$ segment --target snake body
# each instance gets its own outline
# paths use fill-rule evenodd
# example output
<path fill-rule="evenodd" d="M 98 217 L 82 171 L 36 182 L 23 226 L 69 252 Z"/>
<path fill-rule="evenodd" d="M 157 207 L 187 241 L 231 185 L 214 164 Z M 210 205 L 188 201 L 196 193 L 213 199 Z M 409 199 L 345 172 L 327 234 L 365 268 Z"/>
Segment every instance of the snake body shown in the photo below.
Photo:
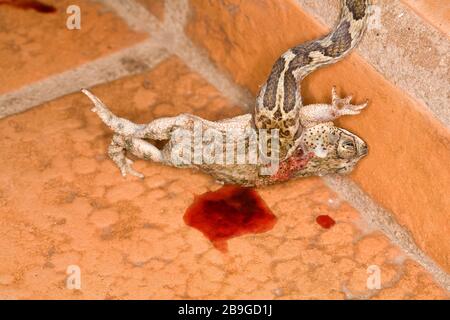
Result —
<path fill-rule="evenodd" d="M 323 66 L 335 63 L 344 58 L 360 41 L 366 28 L 369 16 L 370 0 L 341 0 L 341 12 L 338 22 L 332 32 L 322 38 L 299 45 L 288 50 L 276 61 L 266 83 L 262 86 L 258 96 L 255 111 L 255 124 L 257 128 L 266 129 L 278 129 L 280 140 L 280 153 L 281 157 L 285 156 L 295 143 L 295 139 L 300 136 L 302 129 L 299 112 L 303 106 L 302 101 L 300 83 L 302 79 L 315 70 Z"/>

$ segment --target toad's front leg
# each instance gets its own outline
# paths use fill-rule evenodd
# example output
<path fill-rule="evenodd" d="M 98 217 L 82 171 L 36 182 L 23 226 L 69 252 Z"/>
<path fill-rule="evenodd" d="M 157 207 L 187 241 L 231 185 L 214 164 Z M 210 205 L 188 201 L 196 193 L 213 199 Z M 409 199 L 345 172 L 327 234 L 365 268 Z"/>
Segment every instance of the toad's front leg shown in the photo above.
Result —
<path fill-rule="evenodd" d="M 132 166 L 133 161 L 125 156 L 127 150 L 137 157 L 142 159 L 155 161 L 156 162 L 163 162 L 163 157 L 161 151 L 147 141 L 137 138 L 131 137 L 127 137 L 117 134 L 115 134 L 109 147 L 108 152 L 109 157 L 114 161 L 119 168 L 123 176 L 130 174 L 140 178 L 144 178 L 144 175 L 134 170 Z"/>
<path fill-rule="evenodd" d="M 311 127 L 321 123 L 324 123 L 332 121 L 342 116 L 347 115 L 356 115 L 360 113 L 363 109 L 367 107 L 368 102 L 361 104 L 355 105 L 351 104 L 352 96 L 349 96 L 345 98 L 341 98 L 337 95 L 335 86 L 332 90 L 332 104 L 313 104 L 305 106 L 300 109 L 300 121 L 304 127 Z"/>

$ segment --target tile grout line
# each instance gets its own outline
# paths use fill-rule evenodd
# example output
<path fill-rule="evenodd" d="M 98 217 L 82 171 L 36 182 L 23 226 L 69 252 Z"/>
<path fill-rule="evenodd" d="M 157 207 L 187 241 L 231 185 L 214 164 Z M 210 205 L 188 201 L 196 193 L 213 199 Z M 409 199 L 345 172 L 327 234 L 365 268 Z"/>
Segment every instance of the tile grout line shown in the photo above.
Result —
<path fill-rule="evenodd" d="M 118 15 L 134 30 L 149 33 L 153 37 L 133 46 L 121 50 L 71 69 L 24 86 L 16 90 L 0 95 L 0 119 L 29 109 L 65 95 L 76 92 L 84 87 L 90 87 L 141 72 L 145 69 L 144 65 L 135 70 L 127 70 L 126 61 L 145 62 L 148 68 L 153 67 L 171 54 L 175 54 L 185 61 L 189 61 L 189 65 L 226 96 L 231 97 L 231 102 L 249 109 L 253 102 L 251 94 L 241 88 L 237 89 L 230 77 L 218 71 L 216 67 L 211 63 L 204 53 L 199 50 L 184 36 L 181 40 L 174 31 L 182 31 L 173 29 L 174 25 L 183 28 L 183 20 L 177 24 L 161 24 L 140 5 L 132 1 L 119 0 L 112 2 L 108 2 L 104 4 L 115 10 Z M 175 14 L 172 18 L 179 18 L 185 13 L 172 10 L 171 14 Z M 187 2 L 185 1 L 185 8 L 187 11 Z"/>
<path fill-rule="evenodd" d="M 140 4 L 135 1 L 121 0 L 117 0 L 113 1 L 108 1 L 103 4 L 116 12 L 115 13 L 127 23 L 129 27 L 135 31 L 141 32 L 145 32 L 149 34 L 153 37 L 157 34 L 161 32 L 161 28 L 164 26 L 156 17 L 151 14 Z"/>
<path fill-rule="evenodd" d="M 410 257 L 424 267 L 445 290 L 450 291 L 450 275 L 445 272 L 429 257 L 416 245 L 414 240 L 408 231 L 398 224 L 392 214 L 383 208 L 367 195 L 364 191 L 359 188 L 357 184 L 346 177 L 331 175 L 322 178 L 326 185 L 336 192 L 339 196 L 352 205 L 363 217 L 370 225 L 375 227 L 383 232 L 391 241 L 402 249 Z"/>
<path fill-rule="evenodd" d="M 184 26 L 188 16 L 189 8 L 187 0 L 169 0 L 165 1 L 166 8 L 165 13 L 165 22 L 159 24 L 157 30 L 151 25 L 155 18 L 141 5 L 134 0 L 119 0 L 105 4 L 116 11 L 117 15 L 126 21 L 130 27 L 139 31 L 152 32 L 152 39 L 166 48 L 169 52 L 178 56 L 189 66 L 219 90 L 223 95 L 228 97 L 231 102 L 248 110 L 253 106 L 254 100 L 250 92 L 242 88 L 236 86 L 230 76 L 219 70 L 203 51 L 195 46 L 184 34 Z"/>
<path fill-rule="evenodd" d="M 333 190 L 337 193 L 355 208 L 367 222 L 381 230 L 390 240 L 408 254 L 411 258 L 422 266 L 433 276 L 436 282 L 449 292 L 450 290 L 450 276 L 446 273 L 417 246 L 411 236 L 395 220 L 392 214 L 382 208 L 377 204 L 353 182 L 347 178 L 333 177 L 323 177 L 322 180 Z M 185 21 L 188 14 L 188 9 L 185 4 L 187 0 L 183 0 L 180 11 L 180 6 L 172 6 L 174 0 L 167 0 L 166 14 L 177 17 L 175 21 L 166 20 L 159 34 L 165 40 L 170 39 L 172 42 L 165 46 L 170 52 L 178 55 L 191 68 L 203 76 L 213 85 L 219 84 L 223 86 L 223 82 L 226 81 L 226 86 L 232 87 L 219 89 L 228 100 L 240 102 L 239 97 L 243 96 L 250 100 L 255 100 L 246 90 L 233 82 L 229 83 L 230 80 L 226 77 L 222 71 L 218 71 L 214 64 L 197 49 L 193 45 L 184 34 L 183 30 Z M 135 19 L 123 13 L 123 8 L 119 6 L 113 6 L 126 21 Z M 139 29 L 145 28 L 146 21 L 141 19 Z M 144 7 L 140 9 L 147 11 Z M 184 14 L 185 18 L 179 16 Z M 173 29 L 179 31 L 174 33 Z M 178 10 L 176 13 L 171 10 Z M 196 57 L 198 55 L 202 56 L 200 58 Z M 249 105 L 248 100 L 245 104 Z M 172 25 L 172 28 L 166 26 Z M 133 0 L 127 2 L 135 2 Z"/>
<path fill-rule="evenodd" d="M 127 76 L 140 73 L 145 70 L 154 66 L 168 56 L 166 49 L 160 47 L 150 40 L 145 40 L 137 45 L 121 50 L 110 55 L 84 64 L 62 73 L 50 76 L 44 79 L 23 87 L 15 91 L 0 95 L 0 119 L 11 115 L 25 111 L 31 108 L 65 95 L 79 91 L 82 87 L 90 87 L 115 80 Z"/>

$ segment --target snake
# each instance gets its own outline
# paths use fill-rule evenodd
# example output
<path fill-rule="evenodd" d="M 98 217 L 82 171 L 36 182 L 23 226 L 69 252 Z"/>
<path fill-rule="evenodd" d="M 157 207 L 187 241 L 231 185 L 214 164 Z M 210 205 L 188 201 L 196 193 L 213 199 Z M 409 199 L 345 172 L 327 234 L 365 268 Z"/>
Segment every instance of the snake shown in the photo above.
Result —
<path fill-rule="evenodd" d="M 255 124 L 257 128 L 269 130 L 274 129 L 279 130 L 281 148 L 280 153 L 281 158 L 285 157 L 295 144 L 296 139 L 300 137 L 303 129 L 300 119 L 300 111 L 303 106 L 301 92 L 301 81 L 309 74 L 321 67 L 336 63 L 348 55 L 359 43 L 367 27 L 371 4 L 370 0 L 340 0 L 341 8 L 338 22 L 329 34 L 318 39 L 304 43 L 289 49 L 277 59 L 265 84 L 262 85 L 257 97 L 255 111 Z"/>

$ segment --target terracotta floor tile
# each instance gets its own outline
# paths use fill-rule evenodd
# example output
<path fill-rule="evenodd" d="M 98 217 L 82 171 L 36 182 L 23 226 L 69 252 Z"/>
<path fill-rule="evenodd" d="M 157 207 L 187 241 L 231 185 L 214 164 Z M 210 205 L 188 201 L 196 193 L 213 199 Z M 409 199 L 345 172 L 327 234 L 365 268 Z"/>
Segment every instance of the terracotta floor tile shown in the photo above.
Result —
<path fill-rule="evenodd" d="M 267 233 L 238 237 L 229 241 L 229 252 L 225 254 L 215 249 L 201 233 L 183 224 L 183 212 L 192 203 L 194 195 L 219 188 L 210 177 L 190 170 L 176 169 L 142 161 L 136 161 L 136 168 L 145 174 L 146 179 L 122 178 L 118 170 L 105 155 L 112 134 L 90 109 L 91 102 L 83 94 L 74 94 L 0 121 L 0 216 L 0 298 L 146 299 L 167 298 L 317 299 L 372 298 L 376 299 L 403 298 L 445 299 L 447 295 L 420 266 L 408 259 L 380 233 L 366 231 L 358 213 L 346 203 L 341 201 L 317 178 L 299 180 L 257 190 L 278 218 L 277 225 Z M 158 106 L 165 105 L 156 113 L 194 112 L 210 119 L 239 115 L 240 109 L 231 105 L 213 88 L 174 57 L 147 73 L 121 80 L 93 89 L 117 114 L 135 121 L 146 122 L 153 118 Z M 380 268 L 383 289 L 371 291 L 366 288 L 367 268 L 374 263 Z M 78 265 L 81 271 L 81 290 L 66 289 L 66 270 L 69 265 Z M 318 215 L 330 215 L 337 224 L 327 231 L 314 222 Z"/>
<path fill-rule="evenodd" d="M 57 11 L 53 13 L 40 13 L 34 10 L 27 10 L 5 5 L 0 5 L 0 71 L 0 93 L 7 92 L 57 73 L 62 72 L 79 65 L 101 57 L 144 40 L 147 36 L 130 30 L 128 26 L 112 12 L 100 3 L 86 0 L 48 0 L 44 3 L 55 6 Z M 81 30 L 67 30 L 66 21 L 69 16 L 66 12 L 68 5 L 79 5 L 81 12 Z"/>

